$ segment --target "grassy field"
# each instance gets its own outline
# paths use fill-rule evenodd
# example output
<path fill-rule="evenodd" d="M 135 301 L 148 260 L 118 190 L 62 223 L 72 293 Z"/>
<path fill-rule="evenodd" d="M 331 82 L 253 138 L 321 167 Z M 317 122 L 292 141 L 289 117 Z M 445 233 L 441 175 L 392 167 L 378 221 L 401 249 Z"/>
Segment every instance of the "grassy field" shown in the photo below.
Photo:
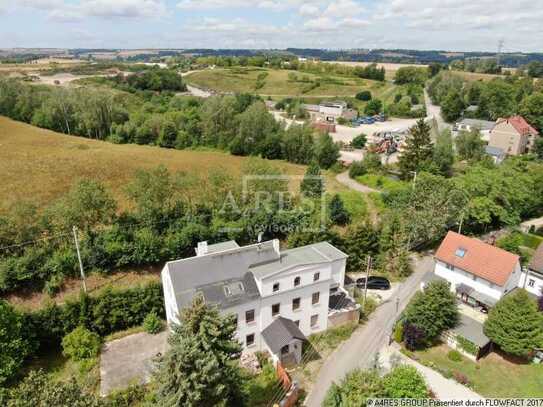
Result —
<path fill-rule="evenodd" d="M 371 174 L 369 173 L 362 176 L 357 177 L 356 180 L 360 183 L 369 187 L 386 192 L 390 192 L 396 189 L 403 187 L 405 183 L 387 176 L 379 174 Z"/>
<path fill-rule="evenodd" d="M 3 186 L 0 191 L 0 210 L 8 208 L 17 201 L 22 200 L 30 201 L 39 206 L 45 205 L 64 194 L 78 179 L 91 178 L 104 183 L 119 201 L 121 207 L 126 207 L 124 187 L 133 177 L 138 168 L 154 168 L 161 164 L 173 171 L 183 171 L 200 177 L 204 181 L 211 170 L 221 170 L 235 177 L 240 175 L 243 164 L 247 159 L 220 152 L 208 151 L 172 150 L 149 146 L 127 145 L 118 145 L 100 141 L 65 135 L 42 129 L 0 117 L 0 172 Z M 277 161 L 277 165 L 287 174 L 301 175 L 305 172 L 304 167 Z"/>
<path fill-rule="evenodd" d="M 223 92 L 244 92 L 257 93 L 264 96 L 280 97 L 297 96 L 312 98 L 329 97 L 352 97 L 362 90 L 370 90 L 375 97 L 389 94 L 396 87 L 392 84 L 352 77 L 316 75 L 308 73 L 260 68 L 232 68 L 230 69 L 218 69 L 195 72 L 185 77 L 186 83 Z M 311 84 L 319 78 L 320 86 L 312 88 Z M 289 73 L 296 74 L 297 80 L 289 80 Z"/>
<path fill-rule="evenodd" d="M 518 364 L 507 360 L 496 353 L 491 353 L 476 363 L 464 358 L 458 362 L 452 361 L 446 356 L 450 348 L 444 345 L 440 345 L 424 351 L 414 352 L 414 356 L 421 362 L 451 373 L 460 372 L 466 376 L 474 391 L 485 397 L 507 398 L 514 397 L 543 397 L 543 365 Z"/>

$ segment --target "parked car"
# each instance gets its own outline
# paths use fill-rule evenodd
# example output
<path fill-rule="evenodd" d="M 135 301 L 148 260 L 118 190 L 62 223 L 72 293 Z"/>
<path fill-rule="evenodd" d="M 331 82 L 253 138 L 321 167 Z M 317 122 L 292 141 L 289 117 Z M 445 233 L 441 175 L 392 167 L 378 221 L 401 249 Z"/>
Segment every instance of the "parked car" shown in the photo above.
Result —
<path fill-rule="evenodd" d="M 374 289 L 387 290 L 391 288 L 391 285 L 389 280 L 383 277 L 373 276 L 368 277 L 367 289 Z M 356 286 L 361 289 L 365 289 L 365 277 L 363 278 L 358 278 L 356 281 Z"/>

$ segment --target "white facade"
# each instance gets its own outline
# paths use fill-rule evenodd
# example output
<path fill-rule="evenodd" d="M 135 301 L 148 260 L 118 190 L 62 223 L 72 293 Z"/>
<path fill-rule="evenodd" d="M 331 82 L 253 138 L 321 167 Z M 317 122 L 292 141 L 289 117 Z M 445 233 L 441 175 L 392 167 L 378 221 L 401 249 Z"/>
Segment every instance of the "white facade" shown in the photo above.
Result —
<path fill-rule="evenodd" d="M 470 287 L 477 292 L 492 298 L 498 302 L 504 294 L 506 294 L 518 286 L 521 275 L 521 268 L 519 262 L 517 265 L 504 286 L 500 286 L 473 274 L 438 260 L 436 260 L 434 272 L 438 276 L 450 282 L 451 284 L 451 291 L 456 291 L 456 287 L 462 284 Z"/>
<path fill-rule="evenodd" d="M 328 324 L 330 291 L 340 290 L 347 294 L 343 289 L 345 274 L 346 256 L 329 244 L 327 250 L 331 249 L 342 255 L 332 258 L 315 248 L 311 248 L 313 257 L 304 265 L 304 255 L 297 254 L 301 261 L 282 263 L 281 258 L 271 261 L 272 266 L 264 271 L 248 269 L 252 273 L 259 295 L 255 298 L 229 307 L 223 306 L 220 311 L 224 314 L 234 314 L 237 318 L 237 337 L 246 352 L 264 351 L 268 348 L 261 334 L 275 319 L 281 316 L 295 322 L 303 334 L 307 336 L 328 329 Z M 162 277 L 167 318 L 170 325 L 179 323 L 179 309 L 170 271 L 167 264 L 162 273 Z M 246 248 L 223 251 L 224 256 L 235 255 Z M 202 245 L 196 250 L 200 257 L 207 256 L 200 251 Z M 273 247 L 279 252 L 278 241 L 273 241 Z M 221 253 L 214 253 L 213 256 L 221 256 Z M 247 321 L 249 315 L 253 320 Z"/>
<path fill-rule="evenodd" d="M 523 288 L 530 293 L 534 295 L 539 296 L 543 294 L 543 275 L 539 273 L 529 270 L 523 270 L 518 285 L 521 288 Z"/>

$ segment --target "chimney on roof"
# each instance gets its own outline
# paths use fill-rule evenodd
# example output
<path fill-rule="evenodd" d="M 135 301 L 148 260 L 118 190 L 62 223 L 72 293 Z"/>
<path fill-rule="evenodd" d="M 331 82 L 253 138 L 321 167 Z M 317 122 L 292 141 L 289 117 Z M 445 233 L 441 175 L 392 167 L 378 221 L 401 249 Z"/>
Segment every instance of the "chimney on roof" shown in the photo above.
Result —
<path fill-rule="evenodd" d="M 197 257 L 198 256 L 202 256 L 208 253 L 208 245 L 207 241 L 202 241 L 204 242 L 199 242 L 197 248 L 195 249 Z"/>

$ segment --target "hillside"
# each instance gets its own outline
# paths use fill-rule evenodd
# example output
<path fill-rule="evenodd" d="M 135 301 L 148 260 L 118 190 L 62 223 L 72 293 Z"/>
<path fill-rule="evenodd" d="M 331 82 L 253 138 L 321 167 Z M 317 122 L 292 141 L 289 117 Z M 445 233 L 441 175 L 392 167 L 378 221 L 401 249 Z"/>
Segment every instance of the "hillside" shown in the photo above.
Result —
<path fill-rule="evenodd" d="M 2 174 L 2 187 L 0 191 L 0 210 L 8 208 L 17 200 L 28 200 L 39 206 L 44 205 L 64 194 L 78 179 L 87 178 L 99 180 L 111 189 L 121 205 L 126 205 L 123 189 L 138 168 L 152 168 L 162 164 L 172 171 L 183 171 L 204 178 L 213 169 L 223 169 L 227 173 L 234 176 L 239 175 L 243 164 L 248 159 L 220 152 L 208 151 L 172 150 L 149 146 L 129 145 L 119 145 L 106 142 L 64 135 L 0 117 L 0 174 Z M 299 175 L 304 173 L 303 167 L 278 161 L 277 165 L 281 166 L 285 173 Z"/>
<path fill-rule="evenodd" d="M 257 93 L 264 96 L 281 97 L 293 96 L 314 97 L 352 97 L 362 90 L 370 90 L 376 98 L 384 94 L 390 94 L 395 85 L 387 83 L 351 77 L 316 75 L 310 73 L 258 68 L 242 68 L 218 69 L 195 72 L 185 76 L 186 83 L 222 92 L 242 92 Z M 296 80 L 289 78 L 289 74 L 296 76 Z M 319 86 L 313 86 L 316 80 L 320 82 Z"/>

